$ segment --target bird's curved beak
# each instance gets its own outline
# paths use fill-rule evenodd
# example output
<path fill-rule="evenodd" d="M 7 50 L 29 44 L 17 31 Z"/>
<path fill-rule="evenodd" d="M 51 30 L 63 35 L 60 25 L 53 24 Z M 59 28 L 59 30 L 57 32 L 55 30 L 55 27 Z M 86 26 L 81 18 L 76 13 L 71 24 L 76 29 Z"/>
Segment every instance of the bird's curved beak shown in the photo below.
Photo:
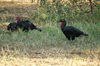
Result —
<path fill-rule="evenodd" d="M 18 20 L 16 16 L 14 19 L 14 20 Z"/>
<path fill-rule="evenodd" d="M 59 21 L 61 20 L 57 20 L 57 23 L 61 22 Z"/>

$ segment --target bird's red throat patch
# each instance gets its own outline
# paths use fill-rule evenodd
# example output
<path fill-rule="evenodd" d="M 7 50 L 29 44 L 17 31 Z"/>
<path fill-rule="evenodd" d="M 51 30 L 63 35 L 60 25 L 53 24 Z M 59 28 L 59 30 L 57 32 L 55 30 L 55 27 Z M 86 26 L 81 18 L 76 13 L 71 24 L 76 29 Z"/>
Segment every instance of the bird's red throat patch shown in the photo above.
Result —
<path fill-rule="evenodd" d="M 20 21 L 20 17 L 16 17 L 18 18 L 17 22 Z"/>
<path fill-rule="evenodd" d="M 61 27 L 64 22 L 63 21 L 60 25 L 60 27 Z"/>
<path fill-rule="evenodd" d="M 60 24 L 60 28 L 64 22 L 64 19 L 60 20 L 63 22 Z"/>
<path fill-rule="evenodd" d="M 60 20 L 63 22 L 64 22 L 64 19 Z"/>

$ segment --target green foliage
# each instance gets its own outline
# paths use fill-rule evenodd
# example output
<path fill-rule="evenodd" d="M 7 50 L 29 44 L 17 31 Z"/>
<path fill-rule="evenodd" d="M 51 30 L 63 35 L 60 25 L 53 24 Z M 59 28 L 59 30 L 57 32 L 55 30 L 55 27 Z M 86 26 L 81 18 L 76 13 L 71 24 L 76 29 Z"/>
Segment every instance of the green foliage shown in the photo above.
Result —
<path fill-rule="evenodd" d="M 88 22 L 88 23 L 92 22 L 96 23 L 98 19 L 99 21 L 100 17 L 100 14 L 99 16 L 100 13 L 99 14 L 100 11 L 100 6 L 99 8 L 100 4 L 96 4 L 98 5 L 96 6 L 93 13 L 92 14 L 90 8 L 89 10 L 90 6 L 86 3 L 84 6 L 84 3 L 78 3 L 83 6 L 81 8 L 79 5 L 75 5 L 71 6 L 71 5 L 66 2 L 68 1 L 64 2 L 64 4 L 62 4 L 59 2 L 55 2 L 51 5 L 48 1 L 43 7 L 42 9 L 42 7 L 38 8 L 38 12 L 35 13 L 35 15 L 34 19 L 38 19 L 37 18 L 41 21 L 45 21 L 44 22 L 48 21 L 52 21 L 63 18 L 64 19 L 65 19 L 70 22 L 73 22 L 79 20 L 77 21 Z"/>
<path fill-rule="evenodd" d="M 40 5 L 42 6 L 46 4 L 47 0 L 40 0 Z"/>

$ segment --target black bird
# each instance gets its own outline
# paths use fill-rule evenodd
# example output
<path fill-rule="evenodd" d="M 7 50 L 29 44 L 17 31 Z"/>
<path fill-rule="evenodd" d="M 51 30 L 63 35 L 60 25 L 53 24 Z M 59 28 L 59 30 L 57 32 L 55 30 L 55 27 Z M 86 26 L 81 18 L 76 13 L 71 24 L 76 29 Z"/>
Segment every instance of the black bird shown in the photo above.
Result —
<path fill-rule="evenodd" d="M 17 23 L 11 23 L 7 26 L 7 30 L 11 30 L 12 32 L 16 30 L 17 30 Z"/>
<path fill-rule="evenodd" d="M 78 29 L 72 26 L 66 26 L 66 20 L 65 19 L 61 19 L 56 22 L 61 22 L 61 25 L 60 26 L 62 31 L 68 40 L 74 40 L 76 38 L 74 37 L 79 37 L 81 35 L 88 36 L 88 34 L 86 34 Z"/>
<path fill-rule="evenodd" d="M 17 26 L 24 29 L 22 30 L 25 31 L 29 31 L 29 29 L 33 30 L 34 29 L 41 31 L 39 32 L 43 31 L 39 28 L 38 28 L 32 23 L 28 20 L 22 21 L 20 21 L 20 17 L 16 17 L 15 19 L 17 20 Z"/>

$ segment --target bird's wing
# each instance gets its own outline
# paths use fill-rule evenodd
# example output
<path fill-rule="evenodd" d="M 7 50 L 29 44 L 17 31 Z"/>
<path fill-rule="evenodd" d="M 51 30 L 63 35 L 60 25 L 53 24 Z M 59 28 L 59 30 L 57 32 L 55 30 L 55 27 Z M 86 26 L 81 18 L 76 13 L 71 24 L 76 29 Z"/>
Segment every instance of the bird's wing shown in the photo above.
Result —
<path fill-rule="evenodd" d="M 66 32 L 71 34 L 76 33 L 83 33 L 83 32 L 76 28 L 72 26 L 67 26 L 64 28 L 64 32 L 65 30 Z"/>
<path fill-rule="evenodd" d="M 10 30 L 10 25 L 8 25 L 7 28 L 7 30 Z"/>
<path fill-rule="evenodd" d="M 31 25 L 34 29 L 38 29 L 37 28 L 32 22 Z"/>

